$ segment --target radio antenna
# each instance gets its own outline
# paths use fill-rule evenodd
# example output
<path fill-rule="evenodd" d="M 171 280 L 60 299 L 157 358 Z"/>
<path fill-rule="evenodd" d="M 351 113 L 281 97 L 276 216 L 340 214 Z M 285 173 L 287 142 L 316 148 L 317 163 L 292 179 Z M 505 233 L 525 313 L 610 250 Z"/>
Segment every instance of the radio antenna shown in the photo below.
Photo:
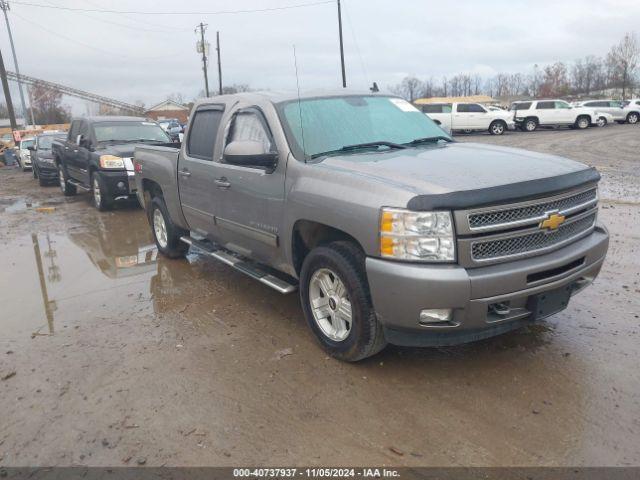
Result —
<path fill-rule="evenodd" d="M 298 102 L 299 117 L 301 132 L 302 147 L 304 156 L 305 164 L 307 161 L 307 157 L 306 153 L 304 135 L 304 131 L 301 107 L 300 92 L 299 80 L 297 63 L 296 48 L 294 43 L 293 48 L 294 64 L 296 77 L 296 81 Z"/>

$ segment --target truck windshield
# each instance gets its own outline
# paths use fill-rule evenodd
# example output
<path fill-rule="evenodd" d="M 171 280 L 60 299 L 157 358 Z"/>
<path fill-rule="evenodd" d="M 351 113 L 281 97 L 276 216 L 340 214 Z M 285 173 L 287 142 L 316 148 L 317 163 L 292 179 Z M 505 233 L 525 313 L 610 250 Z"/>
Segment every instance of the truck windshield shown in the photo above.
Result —
<path fill-rule="evenodd" d="M 34 139 L 30 139 L 28 140 L 24 140 L 20 142 L 20 149 L 26 149 L 34 146 Z"/>
<path fill-rule="evenodd" d="M 108 122 L 100 122 L 94 124 L 94 129 L 97 142 L 118 142 L 153 141 L 167 143 L 172 141 L 160 126 L 154 122 L 150 122 L 142 121 L 138 122 L 134 121 L 112 121 Z"/>
<path fill-rule="evenodd" d="M 280 115 L 291 149 L 297 158 L 309 158 L 346 150 L 342 148 L 357 145 L 380 145 L 383 149 L 386 144 L 406 145 L 417 139 L 423 140 L 429 138 L 450 140 L 449 136 L 430 119 L 407 101 L 393 97 L 360 95 L 362 96 L 328 97 L 287 101 L 278 105 Z M 357 152 L 357 149 L 349 148 L 346 152 Z"/>

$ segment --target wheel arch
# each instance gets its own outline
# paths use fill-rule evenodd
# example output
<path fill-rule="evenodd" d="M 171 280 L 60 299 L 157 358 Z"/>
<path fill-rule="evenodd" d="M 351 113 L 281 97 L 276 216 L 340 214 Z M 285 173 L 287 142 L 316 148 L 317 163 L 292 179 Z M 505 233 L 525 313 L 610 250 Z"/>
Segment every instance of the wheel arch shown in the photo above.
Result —
<path fill-rule="evenodd" d="M 343 230 L 320 222 L 303 219 L 299 219 L 294 223 L 291 238 L 291 254 L 293 266 L 296 274 L 299 276 L 304 260 L 311 250 L 319 246 L 324 245 L 337 241 L 348 241 L 354 244 L 364 253 L 364 248 L 355 237 Z"/>

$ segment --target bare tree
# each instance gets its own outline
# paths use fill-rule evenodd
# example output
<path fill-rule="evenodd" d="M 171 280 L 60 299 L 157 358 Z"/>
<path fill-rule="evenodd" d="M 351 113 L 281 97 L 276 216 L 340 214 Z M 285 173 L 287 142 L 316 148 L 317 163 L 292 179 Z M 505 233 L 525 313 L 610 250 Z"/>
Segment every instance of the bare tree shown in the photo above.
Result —
<path fill-rule="evenodd" d="M 402 97 L 411 102 L 422 96 L 423 91 L 424 87 L 423 83 L 417 78 L 413 76 L 407 76 L 397 85 L 390 88 L 392 92 Z"/>
<path fill-rule="evenodd" d="M 636 69 L 640 60 L 640 45 L 634 33 L 626 33 L 622 39 L 617 45 L 613 46 L 607 57 L 613 78 L 622 86 L 622 97 L 625 98 L 627 89 L 632 83 Z"/>

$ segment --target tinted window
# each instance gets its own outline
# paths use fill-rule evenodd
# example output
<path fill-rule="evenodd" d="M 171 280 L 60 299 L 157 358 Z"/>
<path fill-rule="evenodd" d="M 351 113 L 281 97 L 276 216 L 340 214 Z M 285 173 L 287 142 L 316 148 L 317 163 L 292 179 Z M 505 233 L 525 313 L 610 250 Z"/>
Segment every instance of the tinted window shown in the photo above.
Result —
<path fill-rule="evenodd" d="M 612 107 L 616 108 L 620 108 L 622 107 L 622 103 L 618 101 L 609 101 L 611 102 L 606 102 L 604 103 L 609 103 L 609 106 Z"/>
<path fill-rule="evenodd" d="M 458 104 L 456 108 L 456 111 L 459 113 L 467 113 L 471 111 L 470 109 L 471 105 L 469 104 Z"/>
<path fill-rule="evenodd" d="M 541 101 L 543 102 L 538 102 L 537 105 L 536 109 L 554 109 L 555 107 L 556 102 L 550 101 Z"/>
<path fill-rule="evenodd" d="M 481 105 L 477 104 L 469 104 L 469 112 L 476 113 L 486 113 L 486 111 Z"/>
<path fill-rule="evenodd" d="M 71 142 L 75 142 L 78 133 L 80 121 L 73 121 L 68 135 L 68 140 Z"/>
<path fill-rule="evenodd" d="M 607 106 L 606 103 L 608 102 L 597 102 L 593 101 L 595 102 L 585 102 L 583 105 L 587 107 L 600 107 Z"/>
<path fill-rule="evenodd" d="M 443 105 L 422 105 L 422 112 L 425 113 L 442 113 L 443 109 Z"/>
<path fill-rule="evenodd" d="M 526 110 L 530 109 L 532 103 L 530 102 L 523 102 L 521 103 L 516 103 L 512 104 L 511 109 L 512 110 Z"/>
<path fill-rule="evenodd" d="M 212 160 L 215 142 L 221 119 L 223 112 L 223 108 L 218 106 L 209 106 L 200 108 L 196 111 L 190 124 L 187 148 L 188 154 L 193 157 L 199 158 L 205 160 Z"/>

